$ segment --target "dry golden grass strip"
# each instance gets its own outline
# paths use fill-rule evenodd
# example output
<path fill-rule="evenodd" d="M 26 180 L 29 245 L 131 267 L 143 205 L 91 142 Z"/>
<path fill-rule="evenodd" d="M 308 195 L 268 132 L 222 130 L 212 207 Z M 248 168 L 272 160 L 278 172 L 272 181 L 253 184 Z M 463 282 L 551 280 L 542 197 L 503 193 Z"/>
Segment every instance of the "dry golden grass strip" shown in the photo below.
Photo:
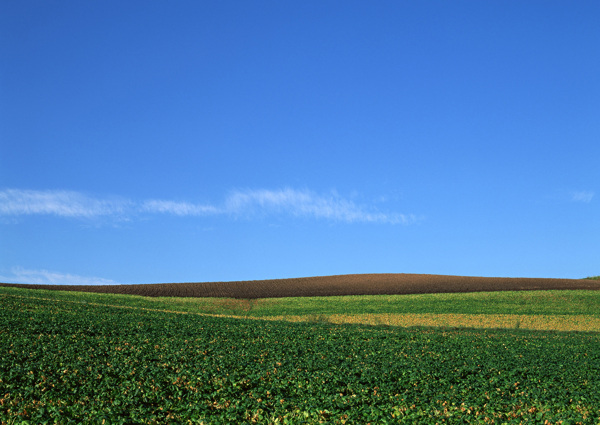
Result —
<path fill-rule="evenodd" d="M 298 322 L 326 322 L 338 324 L 353 324 L 382 325 L 406 327 L 415 327 L 419 326 L 428 327 L 453 328 L 510 329 L 519 329 L 553 331 L 600 332 L 600 317 L 587 315 L 523 315 L 501 314 L 428 314 L 361 314 L 343 315 L 339 314 L 329 315 L 279 316 L 256 318 L 264 320 L 274 320 Z"/>

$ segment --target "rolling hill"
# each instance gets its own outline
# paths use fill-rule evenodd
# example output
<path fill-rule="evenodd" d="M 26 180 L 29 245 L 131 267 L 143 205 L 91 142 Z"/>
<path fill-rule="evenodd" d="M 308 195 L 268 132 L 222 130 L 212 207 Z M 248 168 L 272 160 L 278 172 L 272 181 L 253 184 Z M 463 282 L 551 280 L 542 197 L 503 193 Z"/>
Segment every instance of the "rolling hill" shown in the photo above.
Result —
<path fill-rule="evenodd" d="M 539 290 L 566 290 L 573 289 L 600 290 L 600 281 L 588 279 L 520 278 L 478 277 L 398 273 L 396 274 L 355 274 L 251 281 L 170 283 L 117 285 L 43 285 L 2 283 L 0 286 L 6 286 L 38 289 L 123 294 L 157 297 L 221 297 L 245 299 L 357 295 L 381 295 L 473 292 Z"/>

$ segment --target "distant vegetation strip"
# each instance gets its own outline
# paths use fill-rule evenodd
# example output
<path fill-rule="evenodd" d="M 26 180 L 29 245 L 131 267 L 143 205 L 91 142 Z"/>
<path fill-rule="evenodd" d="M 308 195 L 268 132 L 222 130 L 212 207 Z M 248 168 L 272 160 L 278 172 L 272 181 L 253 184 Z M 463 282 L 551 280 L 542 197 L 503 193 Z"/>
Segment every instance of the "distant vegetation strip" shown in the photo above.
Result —
<path fill-rule="evenodd" d="M 569 291 L 524 291 L 477 293 L 359 296 L 269 299 L 251 300 L 224 298 L 163 298 L 61 291 L 34 290 L 0 287 L 0 294 L 16 296 L 96 305 L 204 315 L 305 322 L 318 322 L 402 326 L 496 328 L 516 328 L 542 330 L 600 332 L 600 291 L 573 290 Z"/>
<path fill-rule="evenodd" d="M 42 285 L 0 284 L 0 286 L 10 286 L 37 289 L 137 295 L 155 297 L 213 297 L 247 299 L 360 295 L 378 295 L 476 292 L 550 290 L 573 290 L 577 289 L 600 290 L 600 281 L 591 279 L 502 278 L 434 275 L 419 274 L 356 274 L 346 275 L 251 281 L 151 284 L 82 286 L 64 285 Z"/>
<path fill-rule="evenodd" d="M 0 287 L 0 293 L 79 302 L 92 302 L 109 305 L 118 305 L 184 312 L 218 314 L 232 314 L 238 316 L 252 316 L 256 317 L 290 315 L 349 314 L 422 313 L 453 314 L 526 314 L 549 315 L 600 315 L 600 291 L 576 290 L 522 291 L 431 294 L 342 296 L 263 299 L 201 298 L 157 297 L 148 297 L 128 295 L 28 289 L 7 287 Z"/>

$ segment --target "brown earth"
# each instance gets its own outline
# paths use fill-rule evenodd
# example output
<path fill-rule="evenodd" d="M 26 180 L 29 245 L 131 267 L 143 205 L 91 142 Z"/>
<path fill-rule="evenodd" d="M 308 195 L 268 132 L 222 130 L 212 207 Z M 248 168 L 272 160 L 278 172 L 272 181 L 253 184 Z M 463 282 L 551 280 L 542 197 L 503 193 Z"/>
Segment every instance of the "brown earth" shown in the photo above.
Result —
<path fill-rule="evenodd" d="M 355 274 L 313 277 L 251 281 L 213 282 L 153 284 L 109 285 L 94 286 L 88 285 L 60 285 L 0 284 L 4 286 L 38 289 L 123 294 L 157 297 L 222 297 L 246 299 L 293 297 L 360 295 L 379 295 L 501 291 L 544 290 L 566 290 L 573 289 L 600 290 L 600 281 L 583 279 L 515 278 L 473 277 L 417 274 Z"/>

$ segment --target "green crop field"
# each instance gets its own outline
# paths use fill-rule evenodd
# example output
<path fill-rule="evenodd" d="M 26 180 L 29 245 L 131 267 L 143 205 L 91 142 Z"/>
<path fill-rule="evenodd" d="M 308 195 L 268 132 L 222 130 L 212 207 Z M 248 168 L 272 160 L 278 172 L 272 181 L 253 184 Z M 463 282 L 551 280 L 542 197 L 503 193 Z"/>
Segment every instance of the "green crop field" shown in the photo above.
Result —
<path fill-rule="evenodd" d="M 556 291 L 355 297 L 299 298 L 251 301 L 223 299 L 153 299 L 141 297 L 0 288 L 0 420 L 2 424 L 131 424 L 343 423 L 354 424 L 507 423 L 600 424 L 600 329 L 591 325 L 578 332 L 560 330 L 560 320 L 597 322 L 600 314 L 598 291 Z M 407 322 L 391 326 L 382 319 L 420 317 L 440 318 L 457 317 L 459 324 Z M 546 318 L 554 330 L 531 330 L 524 327 L 527 316 Z M 495 326 L 474 326 L 474 317 L 498 319 L 509 315 L 506 327 L 498 321 Z M 378 326 L 351 323 L 351 317 L 371 317 Z"/>
<path fill-rule="evenodd" d="M 122 307 L 176 312 L 275 320 L 389 325 L 404 326 L 495 328 L 515 328 L 539 330 L 578 331 L 600 331 L 600 291 L 577 290 L 521 291 L 405 295 L 378 295 L 280 298 L 251 300 L 218 298 L 144 297 L 140 296 L 46 290 L 29 290 L 20 288 L 0 287 L 0 294 L 33 297 L 79 303 L 83 302 Z"/>

